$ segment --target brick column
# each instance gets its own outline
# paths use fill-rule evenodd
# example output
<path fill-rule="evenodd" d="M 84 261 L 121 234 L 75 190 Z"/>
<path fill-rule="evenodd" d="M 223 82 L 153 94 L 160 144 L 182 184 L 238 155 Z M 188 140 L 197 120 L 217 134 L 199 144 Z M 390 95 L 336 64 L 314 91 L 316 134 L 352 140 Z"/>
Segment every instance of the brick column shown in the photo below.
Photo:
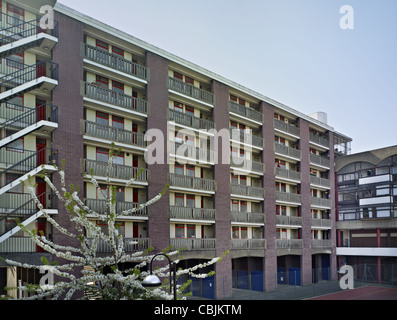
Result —
<path fill-rule="evenodd" d="M 161 192 L 169 181 L 168 177 L 169 171 L 169 166 L 167 162 L 168 150 L 168 131 L 167 127 L 168 93 L 167 83 L 168 73 L 168 61 L 162 57 L 147 51 L 146 60 L 146 66 L 150 69 L 151 79 L 148 83 L 147 88 L 147 94 L 146 98 L 150 105 L 150 116 L 148 117 L 147 130 L 156 129 L 162 132 L 164 139 L 164 149 L 156 152 L 163 152 L 164 163 L 160 163 L 148 165 L 150 179 L 148 189 L 148 199 L 151 199 Z M 150 206 L 149 210 L 148 235 L 151 240 L 151 245 L 155 248 L 155 253 L 160 252 L 169 246 L 170 242 L 169 205 L 169 193 L 165 193 L 167 194 L 159 201 Z"/>
<path fill-rule="evenodd" d="M 310 193 L 310 156 L 309 133 L 309 123 L 305 120 L 299 118 L 298 123 L 301 132 L 300 139 L 300 150 L 302 155 L 300 168 L 302 173 L 301 188 L 302 203 L 301 207 L 302 225 L 302 230 L 301 234 L 303 241 L 303 247 L 301 259 L 301 265 L 302 285 L 307 285 L 312 283 L 312 264 L 311 241 L 311 216 Z"/>
<path fill-rule="evenodd" d="M 80 166 L 81 160 L 84 156 L 84 148 L 83 137 L 80 131 L 80 122 L 84 117 L 83 98 L 80 92 L 80 86 L 83 79 L 83 59 L 80 53 L 80 46 L 84 39 L 84 31 L 83 24 L 62 14 L 55 12 L 55 20 L 58 21 L 59 35 L 59 41 L 53 51 L 53 61 L 59 64 L 59 85 L 53 92 L 53 104 L 58 106 L 59 118 L 59 122 L 58 129 L 53 132 L 52 137 L 52 145 L 54 149 L 59 151 L 58 156 L 60 166 L 62 158 L 66 160 L 65 166 L 66 184 L 68 190 L 70 184 L 81 187 L 79 193 L 80 198 L 84 198 L 84 184 Z M 59 202 L 58 215 L 54 218 L 61 226 L 72 232 L 79 234 L 75 230 L 74 223 L 71 222 L 67 211 L 63 204 Z M 53 239 L 56 244 L 63 245 L 80 247 L 80 242 L 65 235 L 53 228 Z M 54 174 L 53 182 L 60 191 L 60 179 L 58 174 Z M 81 276 L 80 270 L 75 270 L 76 276 Z M 55 258 L 60 264 L 64 263 L 61 259 Z M 55 281 L 64 281 L 64 279 L 59 279 L 55 276 Z M 78 297 L 77 293 L 72 297 Z"/>
<path fill-rule="evenodd" d="M 218 150 L 214 150 L 218 155 L 218 163 L 214 168 L 214 178 L 217 183 L 217 191 L 214 197 L 214 201 L 216 212 L 215 236 L 216 238 L 216 252 L 217 256 L 222 255 L 227 250 L 231 250 L 231 233 L 230 196 L 230 164 L 222 164 L 222 139 L 219 139 Z M 229 87 L 213 80 L 212 85 L 212 92 L 215 96 L 216 104 L 214 110 L 214 120 L 216 128 L 218 132 L 223 129 L 229 129 Z M 223 299 L 231 297 L 232 291 L 232 264 L 231 253 L 224 258 L 222 262 L 215 265 L 215 299 Z M 230 147 L 230 141 L 226 141 L 227 145 L 228 150 Z"/>
<path fill-rule="evenodd" d="M 266 219 L 265 228 L 265 237 L 267 246 L 265 251 L 264 266 L 264 287 L 265 291 L 273 291 L 276 287 L 277 261 L 276 236 L 276 213 L 275 188 L 275 174 L 274 170 L 275 162 L 274 135 L 274 107 L 262 101 L 260 108 L 264 116 L 262 131 L 262 135 L 265 145 L 262 157 L 265 167 L 265 171 L 263 185 L 265 192 L 264 211 Z"/>

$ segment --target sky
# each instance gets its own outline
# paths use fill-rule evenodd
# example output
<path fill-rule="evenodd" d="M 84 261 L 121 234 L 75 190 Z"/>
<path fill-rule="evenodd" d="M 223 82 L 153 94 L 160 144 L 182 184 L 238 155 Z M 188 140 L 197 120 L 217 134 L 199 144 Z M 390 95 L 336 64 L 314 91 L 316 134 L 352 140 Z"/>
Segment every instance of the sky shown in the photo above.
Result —
<path fill-rule="evenodd" d="M 57 0 L 65 5 L 213 72 L 308 115 L 320 111 L 328 113 L 328 124 L 337 131 L 352 138 L 352 153 L 397 145 L 397 0 L 202 0 L 198 1 L 186 0 Z M 351 9 L 348 16 L 346 11 L 340 11 L 343 5 L 349 5 Z M 341 28 L 341 21 L 349 24 L 352 29 Z"/>

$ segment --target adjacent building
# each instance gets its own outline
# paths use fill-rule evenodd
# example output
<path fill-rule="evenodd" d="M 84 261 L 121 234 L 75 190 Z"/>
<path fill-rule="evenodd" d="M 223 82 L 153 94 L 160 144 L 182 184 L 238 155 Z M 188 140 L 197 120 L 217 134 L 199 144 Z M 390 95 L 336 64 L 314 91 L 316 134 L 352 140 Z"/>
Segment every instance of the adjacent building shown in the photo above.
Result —
<path fill-rule="evenodd" d="M 105 168 L 112 143 L 121 149 L 110 182 L 117 187 L 117 204 L 120 210 L 137 206 L 158 194 L 169 183 L 171 189 L 161 201 L 120 221 L 126 239 L 139 239 L 140 246 L 131 246 L 130 251 L 145 249 L 152 246 L 159 251 L 171 245 L 184 251 L 181 266 L 194 265 L 230 250 L 230 254 L 220 263 L 215 265 L 216 277 L 192 283 L 194 295 L 216 298 L 230 298 L 233 287 L 270 291 L 276 288 L 277 283 L 303 285 L 337 278 L 335 158 L 349 153 L 351 140 L 327 124 L 323 114 L 309 116 L 142 41 L 54 1 L 9 0 L 1 2 L 2 14 L 1 24 L 0 129 L 0 255 L 28 263 L 38 263 L 44 254 L 16 227 L 15 218 L 20 218 L 26 226 L 43 232 L 56 243 L 64 244 L 66 239 L 44 219 L 19 182 L 31 175 L 38 185 L 37 194 L 59 224 L 72 229 L 65 209 L 57 204 L 54 196 L 38 175 L 43 164 L 49 172 L 54 164 L 65 158 L 68 182 L 81 187 L 79 194 L 91 208 L 100 212 L 105 210 L 101 195 L 83 174 L 92 172 L 106 190 Z M 0 288 L 27 282 L 38 282 L 40 275 L 20 268 L 14 269 L 0 263 Z M 155 129 L 164 134 L 164 150 L 156 155 L 166 160 L 162 163 L 146 163 L 145 156 L 149 149 L 148 133 Z M 55 25 L 53 29 L 41 30 L 39 9 L 42 4 L 55 5 Z M 125 188 L 125 183 L 143 168 L 143 172 L 133 184 Z M 104 255 L 110 249 L 104 242 L 98 249 Z M 226 139 L 218 135 L 220 131 L 230 133 Z M 58 175 L 53 175 L 53 182 L 59 185 Z"/>
<path fill-rule="evenodd" d="M 391 284 L 396 284 L 397 280 L 397 155 L 397 146 L 384 148 L 350 155 L 336 160 L 338 202 L 337 225 L 337 253 L 339 266 L 346 264 L 354 266 L 356 280 L 368 282 Z"/>

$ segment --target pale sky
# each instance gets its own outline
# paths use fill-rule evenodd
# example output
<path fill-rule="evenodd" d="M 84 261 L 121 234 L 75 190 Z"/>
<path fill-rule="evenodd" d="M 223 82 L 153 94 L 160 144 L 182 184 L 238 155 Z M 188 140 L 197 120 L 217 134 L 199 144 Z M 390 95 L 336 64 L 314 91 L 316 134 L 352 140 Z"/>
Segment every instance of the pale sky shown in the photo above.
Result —
<path fill-rule="evenodd" d="M 183 0 L 58 0 L 63 4 L 138 38 L 269 97 L 306 114 L 322 111 L 328 113 L 328 124 L 340 132 L 353 138 L 352 153 L 397 145 L 397 0 L 203 0 L 199 1 Z M 354 11 L 354 30 L 344 30 L 340 28 L 341 13 L 340 8 L 344 5 L 350 5 Z"/>

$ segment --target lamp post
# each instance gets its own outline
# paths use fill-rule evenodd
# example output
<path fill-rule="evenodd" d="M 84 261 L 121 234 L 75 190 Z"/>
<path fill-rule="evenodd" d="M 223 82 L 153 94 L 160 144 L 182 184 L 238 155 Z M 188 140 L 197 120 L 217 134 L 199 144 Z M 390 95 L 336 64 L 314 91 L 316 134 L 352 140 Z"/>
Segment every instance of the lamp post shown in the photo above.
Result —
<path fill-rule="evenodd" d="M 155 258 L 159 256 L 163 256 L 167 258 L 169 262 L 170 272 L 170 294 L 171 292 L 171 284 L 172 280 L 171 271 L 172 270 L 174 280 L 173 282 L 173 286 L 174 300 L 177 300 L 176 283 L 176 264 L 171 262 L 170 258 L 166 255 L 162 253 L 156 255 L 151 259 L 150 266 L 150 275 L 146 277 L 142 283 L 143 286 L 148 288 L 159 287 L 161 284 L 161 280 L 155 275 L 153 275 L 152 265 Z"/>

